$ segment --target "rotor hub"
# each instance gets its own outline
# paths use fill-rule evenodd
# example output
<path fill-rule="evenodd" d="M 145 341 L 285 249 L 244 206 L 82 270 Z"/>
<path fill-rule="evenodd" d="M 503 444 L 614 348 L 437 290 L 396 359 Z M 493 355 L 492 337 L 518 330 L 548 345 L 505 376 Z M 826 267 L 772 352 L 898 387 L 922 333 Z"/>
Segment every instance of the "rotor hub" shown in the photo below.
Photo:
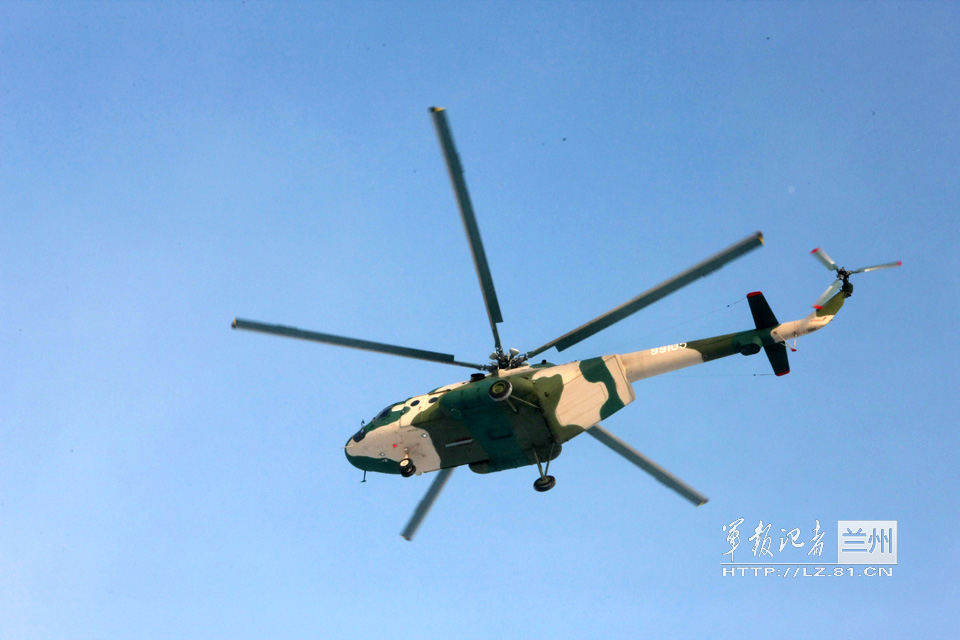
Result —
<path fill-rule="evenodd" d="M 518 368 L 522 366 L 527 362 L 528 356 L 519 352 L 519 350 L 511 348 L 505 353 L 502 348 L 498 347 L 490 356 L 492 363 L 490 366 L 490 371 L 499 370 L 508 370 Z"/>

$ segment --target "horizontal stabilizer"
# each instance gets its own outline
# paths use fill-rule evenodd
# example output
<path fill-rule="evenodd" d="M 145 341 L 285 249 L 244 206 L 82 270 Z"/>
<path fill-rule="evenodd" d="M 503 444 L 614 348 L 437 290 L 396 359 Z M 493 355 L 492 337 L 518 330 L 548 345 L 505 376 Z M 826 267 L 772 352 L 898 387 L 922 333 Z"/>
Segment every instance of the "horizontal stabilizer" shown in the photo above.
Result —
<path fill-rule="evenodd" d="M 774 328 L 780 324 L 761 292 L 757 291 L 749 293 L 747 297 L 756 327 L 759 330 Z M 783 343 L 771 344 L 763 347 L 776 376 L 782 376 L 790 372 L 787 350 Z"/>
<path fill-rule="evenodd" d="M 783 342 L 771 345 L 765 346 L 764 350 L 776 375 L 780 376 L 788 374 L 790 370 L 787 351 Z"/>
<path fill-rule="evenodd" d="M 761 292 L 757 291 L 747 294 L 747 297 L 756 327 L 758 329 L 765 329 L 775 327 L 780 324 L 765 299 Z"/>

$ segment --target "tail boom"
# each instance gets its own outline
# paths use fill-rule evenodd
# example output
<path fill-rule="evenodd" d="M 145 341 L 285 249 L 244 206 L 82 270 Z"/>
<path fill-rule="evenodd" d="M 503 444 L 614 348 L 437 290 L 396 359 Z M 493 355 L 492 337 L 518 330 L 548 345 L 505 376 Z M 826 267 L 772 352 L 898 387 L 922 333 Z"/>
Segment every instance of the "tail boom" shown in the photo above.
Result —
<path fill-rule="evenodd" d="M 620 355 L 628 380 L 632 383 L 651 377 L 736 354 L 753 355 L 765 350 L 776 375 L 783 375 L 789 372 L 784 343 L 788 340 L 812 333 L 822 328 L 832 320 L 844 302 L 845 294 L 841 291 L 828 301 L 822 308 L 801 319 L 771 326 L 765 326 L 773 316 L 760 295 L 758 299 L 751 298 L 751 306 L 755 309 L 754 318 L 758 328 L 704 339 L 653 348 Z M 759 296 L 758 292 L 750 295 Z"/>

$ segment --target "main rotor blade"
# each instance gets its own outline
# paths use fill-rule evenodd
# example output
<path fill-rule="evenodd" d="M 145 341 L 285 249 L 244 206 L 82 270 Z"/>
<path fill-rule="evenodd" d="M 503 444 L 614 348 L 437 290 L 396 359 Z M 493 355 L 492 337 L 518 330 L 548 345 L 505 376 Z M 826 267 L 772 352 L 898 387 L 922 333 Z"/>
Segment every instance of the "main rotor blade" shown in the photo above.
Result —
<path fill-rule="evenodd" d="M 661 483 L 678 493 L 696 506 L 700 506 L 708 501 L 708 498 L 691 487 L 647 457 L 599 425 L 595 425 L 587 430 L 589 434 L 634 464 L 652 475 Z"/>
<path fill-rule="evenodd" d="M 532 357 L 554 346 L 561 351 L 608 327 L 700 278 L 712 273 L 726 264 L 763 244 L 763 234 L 759 231 L 728 248 L 602 315 L 574 330 L 526 354 Z"/>
<path fill-rule="evenodd" d="M 457 361 L 453 355 L 357 339 L 317 332 L 303 330 L 289 326 L 265 324 L 237 318 L 233 321 L 232 328 L 281 336 L 387 354 L 484 370 L 489 368 L 485 365 Z"/>
<path fill-rule="evenodd" d="M 400 535 L 408 541 L 412 541 L 414 535 L 454 470 L 454 467 L 441 469 L 417 507 L 407 524 Z"/>
<path fill-rule="evenodd" d="M 838 266 L 820 247 L 815 249 L 810 252 L 827 268 L 833 271 L 838 270 Z"/>
<path fill-rule="evenodd" d="M 888 263 L 868 267 L 860 268 L 850 273 L 853 274 L 861 273 L 883 269 L 890 268 L 898 267 L 902 266 L 902 261 L 898 261 L 894 262 Z"/>
<path fill-rule="evenodd" d="M 445 112 L 442 108 L 432 107 L 430 111 L 438 134 L 441 146 L 475 265 L 497 350 L 502 348 L 496 324 L 503 321 L 492 278 L 473 209 L 463 175 L 463 171 L 446 118 Z"/>

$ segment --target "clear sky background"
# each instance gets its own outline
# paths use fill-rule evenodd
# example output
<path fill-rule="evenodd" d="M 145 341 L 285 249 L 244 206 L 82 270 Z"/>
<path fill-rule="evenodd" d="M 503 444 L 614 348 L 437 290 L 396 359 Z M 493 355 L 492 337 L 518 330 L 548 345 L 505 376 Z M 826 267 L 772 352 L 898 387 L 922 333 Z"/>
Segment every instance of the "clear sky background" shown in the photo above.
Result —
<path fill-rule="evenodd" d="M 855 637 L 956 637 L 958 496 L 957 316 L 960 16 L 956 3 L 81 3 L 5 3 L 0 12 L 0 638 L 416 638 Z M 463 378 L 465 369 L 230 331 L 235 316 L 441 351 L 480 361 L 493 347 L 476 277 L 427 108 L 447 107 L 506 320 L 500 330 L 506 345 L 530 350 L 759 229 L 767 246 L 562 354 L 544 354 L 555 362 L 636 350 L 753 327 L 744 294 L 761 289 L 782 322 L 802 317 L 833 278 L 808 252 L 819 245 L 848 268 L 902 259 L 904 268 L 856 277 L 856 293 L 828 329 L 800 341 L 790 375 L 776 379 L 763 355 L 722 360 L 636 384 L 637 399 L 605 425 L 712 498 L 697 509 L 586 436 L 570 442 L 552 468 L 557 488 L 537 495 L 532 467 L 484 476 L 458 469 L 412 544 L 397 536 L 432 477 L 362 476 L 343 459 L 343 442 L 385 405 Z M 810 538 L 817 519 L 826 533 L 823 563 L 835 562 L 838 519 L 899 520 L 899 562 L 890 578 L 723 577 L 724 524 L 743 517 L 740 559 L 750 559 L 748 536 L 760 520 Z"/>

